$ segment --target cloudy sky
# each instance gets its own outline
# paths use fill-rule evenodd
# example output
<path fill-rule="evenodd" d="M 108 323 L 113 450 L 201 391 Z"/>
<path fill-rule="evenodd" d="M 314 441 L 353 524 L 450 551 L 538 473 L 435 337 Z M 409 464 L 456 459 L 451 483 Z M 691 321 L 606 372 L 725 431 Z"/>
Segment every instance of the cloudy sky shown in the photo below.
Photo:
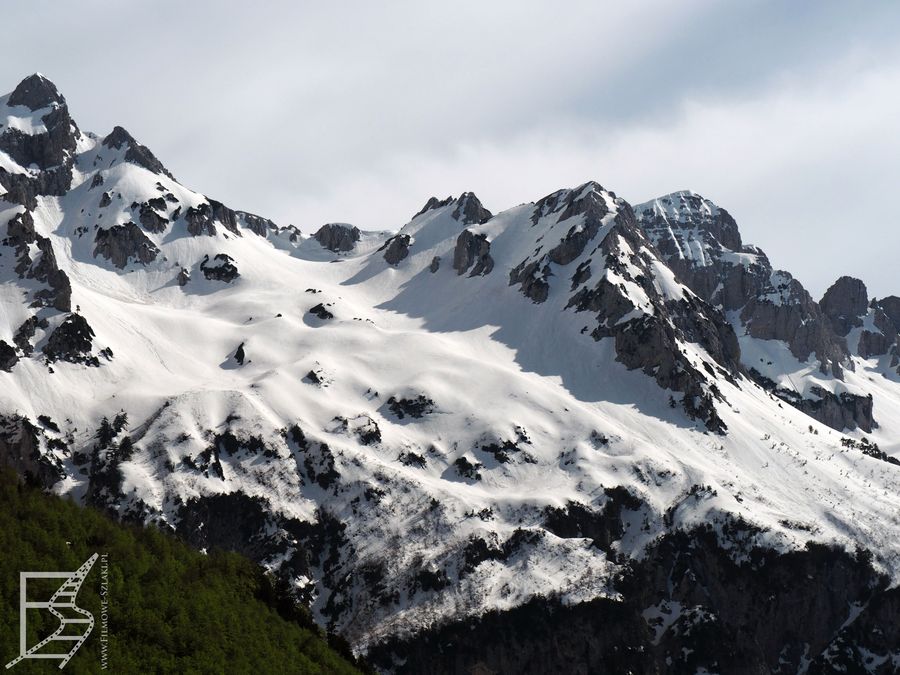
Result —
<path fill-rule="evenodd" d="M 764 247 L 777 266 L 789 268 L 818 297 L 839 274 L 864 277 L 873 296 L 899 292 L 900 203 L 900 2 L 752 1 L 533 2 L 526 0 L 459 2 L 192 2 L 28 1 L 3 7 L 4 49 L 0 77 L 10 91 L 23 76 L 40 70 L 59 86 L 81 128 L 103 134 L 119 123 L 152 149 L 183 183 L 225 202 L 310 231 L 327 221 L 349 221 L 365 229 L 395 229 L 429 198 L 473 190 L 494 212 L 594 178 L 634 204 L 677 189 L 693 189 L 728 209 L 739 222 L 745 241 Z"/>

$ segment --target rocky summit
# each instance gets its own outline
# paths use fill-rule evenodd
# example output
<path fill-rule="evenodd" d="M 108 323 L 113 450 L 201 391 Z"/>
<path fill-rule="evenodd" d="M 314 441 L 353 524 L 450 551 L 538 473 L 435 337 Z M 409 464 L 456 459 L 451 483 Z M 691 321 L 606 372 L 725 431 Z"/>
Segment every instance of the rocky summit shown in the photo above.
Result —
<path fill-rule="evenodd" d="M 895 673 L 900 664 L 900 297 L 870 298 L 862 280 L 841 276 L 819 301 L 744 238 L 732 213 L 692 191 L 677 192 L 635 205 L 593 180 L 493 213 L 472 192 L 428 202 L 410 221 L 382 233 L 343 223 L 284 226 L 189 189 L 122 126 L 100 136 L 80 130 L 55 84 L 33 74 L 0 99 L 0 460 L 29 481 L 127 521 L 169 530 L 197 548 L 236 550 L 266 567 L 325 628 L 338 633 L 379 672 Z"/>

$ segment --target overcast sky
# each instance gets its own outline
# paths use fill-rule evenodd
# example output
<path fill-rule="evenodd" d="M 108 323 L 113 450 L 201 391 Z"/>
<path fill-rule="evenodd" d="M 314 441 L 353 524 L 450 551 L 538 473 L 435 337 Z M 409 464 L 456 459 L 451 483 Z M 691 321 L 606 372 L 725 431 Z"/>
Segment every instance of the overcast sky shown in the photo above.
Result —
<path fill-rule="evenodd" d="M 103 134 L 119 123 L 152 149 L 182 183 L 227 203 L 311 231 L 328 221 L 349 221 L 364 229 L 397 229 L 433 194 L 441 197 L 472 189 L 493 212 L 593 179 L 635 204 L 677 189 L 693 189 L 732 212 L 746 241 L 764 247 L 776 266 L 788 268 L 818 297 L 839 274 L 863 277 L 872 295 L 900 294 L 900 203 L 900 3 L 672 0 L 623 2 L 337 2 L 45 2 L 4 3 L 2 77 L 7 92 L 28 73 L 40 71 L 58 84 L 81 128 Z"/>

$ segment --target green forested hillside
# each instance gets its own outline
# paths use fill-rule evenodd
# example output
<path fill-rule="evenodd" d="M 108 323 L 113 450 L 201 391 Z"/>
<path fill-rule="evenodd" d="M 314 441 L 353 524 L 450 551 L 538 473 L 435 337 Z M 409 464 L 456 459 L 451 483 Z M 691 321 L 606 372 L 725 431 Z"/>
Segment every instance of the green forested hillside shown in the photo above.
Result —
<path fill-rule="evenodd" d="M 257 565 L 235 554 L 211 552 L 208 556 L 194 551 L 172 537 L 158 531 L 119 524 L 100 513 L 20 484 L 13 473 L 0 469 L 0 669 L 19 654 L 19 571 L 74 571 L 94 553 L 107 556 L 109 612 L 108 673 L 356 673 L 357 669 L 329 647 L 325 639 L 304 620 L 304 612 L 279 595 Z M 101 673 L 101 564 L 98 559 L 78 594 L 77 605 L 94 614 L 96 624 L 92 633 L 62 673 Z M 24 660 L 13 667 L 8 673 L 58 673 L 58 661 Z M 46 611 L 29 610 L 46 618 L 43 629 L 29 618 L 29 645 L 35 644 L 34 634 L 48 635 L 58 624 Z"/>

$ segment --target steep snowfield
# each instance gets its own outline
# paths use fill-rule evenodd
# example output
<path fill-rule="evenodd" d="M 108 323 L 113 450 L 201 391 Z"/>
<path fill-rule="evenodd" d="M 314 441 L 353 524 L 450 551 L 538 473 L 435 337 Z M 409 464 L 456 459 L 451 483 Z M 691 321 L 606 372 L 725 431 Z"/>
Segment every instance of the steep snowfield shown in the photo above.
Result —
<path fill-rule="evenodd" d="M 290 562 L 298 531 L 284 522 L 338 522 L 335 550 L 294 573 L 295 583 L 310 592 L 318 618 L 345 632 L 357 647 L 452 618 L 516 606 L 531 597 L 557 594 L 570 603 L 616 594 L 611 575 L 665 531 L 712 522 L 736 558 L 745 550 L 721 530 L 736 515 L 760 527 L 755 543 L 786 551 L 812 540 L 867 547 L 895 581 L 900 577 L 900 468 L 840 443 L 862 433 L 830 429 L 770 394 L 742 374 L 731 376 L 717 357 L 679 331 L 675 345 L 687 365 L 711 375 L 699 390 L 710 394 L 727 433 L 716 434 L 678 403 L 683 393 L 661 387 L 652 372 L 627 368 L 619 357 L 617 338 L 595 330 L 623 331 L 649 317 L 678 323 L 673 308 L 700 302 L 628 222 L 629 206 L 593 182 L 490 216 L 467 219 L 466 196 L 420 213 L 396 233 L 365 233 L 350 252 L 332 253 L 313 240 L 268 225 L 261 233 L 239 212 L 233 229 L 214 216 L 214 233 L 191 234 L 185 214 L 211 201 L 126 157 L 126 152 L 83 133 L 78 139 L 72 186 L 63 196 L 38 196 L 32 212 L 36 234 L 47 237 L 72 287 L 72 307 L 94 330 L 91 352 L 100 365 L 46 360 L 41 352 L 68 313 L 30 306 L 38 281 L 20 277 L 11 246 L 0 255 L 0 339 L 12 344 L 17 329 L 32 313 L 48 319 L 32 339 L 34 353 L 0 374 L 0 410 L 29 419 L 47 416 L 59 429 L 41 423 L 40 451 L 59 460 L 65 476 L 53 488 L 139 519 L 178 526 L 191 499 L 238 493 L 260 498 L 268 515 L 267 534 L 286 545 L 261 557 L 272 567 Z M 859 357 L 842 383 L 795 358 L 783 342 L 746 337 L 736 319 L 743 363 L 782 383 L 820 377 L 826 385 L 874 393 L 878 429 L 868 436 L 890 454 L 900 455 L 900 378 Z M 545 527 L 548 510 L 580 503 L 601 512 L 620 485 L 635 499 L 623 534 L 606 553 L 586 538 L 557 536 Z M 96 252 L 98 231 L 139 222 L 139 205 L 162 198 L 154 216 L 168 221 L 157 231 L 139 227 L 159 253 L 145 264 L 130 256 L 122 268 Z M 127 412 L 129 426 L 114 433 L 116 443 L 129 434 L 135 451 L 115 465 L 122 479 L 115 489 L 98 483 L 89 463 L 101 422 Z M 575 291 L 603 280 L 620 314 L 605 315 L 569 306 Z M 547 292 L 538 302 L 511 283 L 510 272 L 536 261 L 531 279 Z M 226 282 L 204 274 L 222 253 L 240 274 Z M 680 252 L 703 265 L 706 245 L 695 237 Z M 0 231 L 26 207 L 0 202 Z M 384 259 L 393 244 L 407 250 L 395 265 Z M 456 264 L 464 249 L 473 252 L 468 266 Z M 467 249 L 459 243 L 465 229 L 474 243 Z"/>

